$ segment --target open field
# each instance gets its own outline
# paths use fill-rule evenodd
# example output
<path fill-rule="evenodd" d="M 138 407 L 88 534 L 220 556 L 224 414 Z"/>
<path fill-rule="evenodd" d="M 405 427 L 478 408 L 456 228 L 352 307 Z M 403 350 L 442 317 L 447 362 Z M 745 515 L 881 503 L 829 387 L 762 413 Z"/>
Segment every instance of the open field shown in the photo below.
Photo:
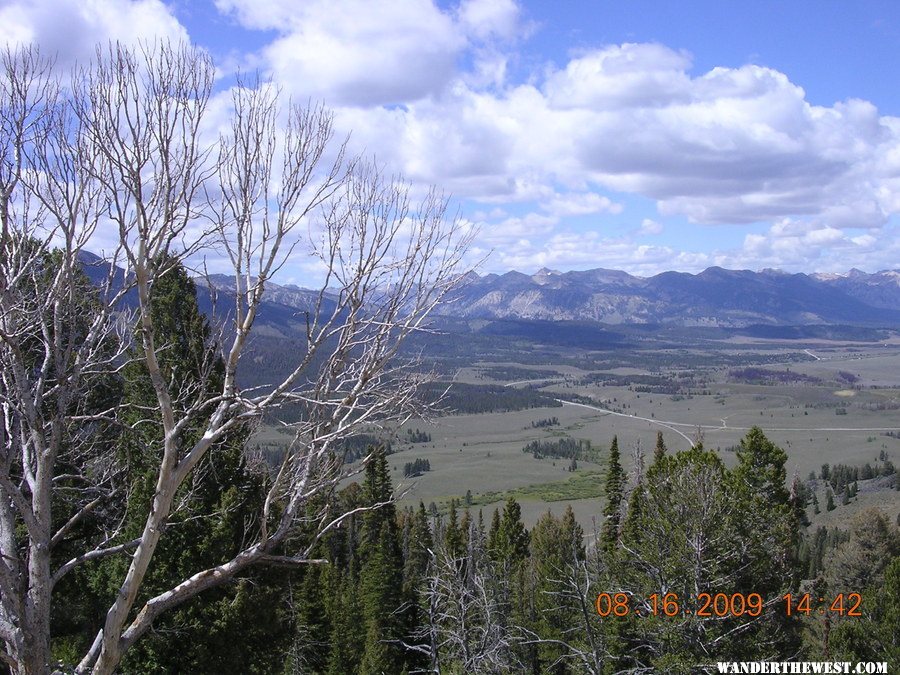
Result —
<path fill-rule="evenodd" d="M 464 364 L 457 356 L 453 382 L 531 389 L 562 402 L 563 406 L 439 417 L 431 423 L 416 421 L 398 430 L 392 441 L 393 454 L 389 458 L 394 484 L 403 504 L 434 503 L 443 510 L 451 498 L 465 499 L 467 493 L 474 509 L 483 509 L 486 518 L 506 497 L 513 496 L 521 503 L 526 523 L 531 525 L 547 508 L 560 515 L 569 503 L 587 532 L 602 508 L 604 456 L 613 437 L 617 435 L 625 469 L 630 470 L 636 445 L 649 457 L 660 430 L 670 451 L 684 450 L 699 436 L 706 447 L 718 450 L 727 466 L 736 463 L 734 448 L 750 427 L 757 425 L 788 453 L 788 473 L 805 478 L 826 463 L 860 466 L 877 461 L 881 452 L 900 467 L 900 344 L 867 343 L 746 341 L 686 343 L 684 349 L 613 349 L 602 351 L 534 346 L 546 350 L 539 359 L 504 360 L 498 355 L 480 354 Z M 866 505 L 878 506 L 895 518 L 900 510 L 900 492 L 883 486 L 876 490 L 862 490 L 854 502 L 825 514 L 823 489 L 819 494 L 824 513 L 813 518 L 814 524 L 839 524 Z M 578 462 L 577 472 L 569 472 L 569 459 L 535 458 L 521 450 L 532 440 L 583 439 L 603 453 Z M 411 478 L 403 477 L 404 464 L 428 458 L 431 470 Z M 406 427 L 430 433 L 430 442 L 409 443 Z M 257 438 L 276 444 L 287 437 L 270 427 Z M 535 421 L 557 417 L 556 426 L 534 427 Z"/>

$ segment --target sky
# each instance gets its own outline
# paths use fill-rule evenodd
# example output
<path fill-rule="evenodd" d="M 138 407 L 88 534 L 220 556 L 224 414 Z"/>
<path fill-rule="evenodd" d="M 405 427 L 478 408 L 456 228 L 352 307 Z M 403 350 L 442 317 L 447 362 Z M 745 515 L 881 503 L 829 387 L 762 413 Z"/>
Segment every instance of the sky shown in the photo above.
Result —
<path fill-rule="evenodd" d="M 472 259 L 489 254 L 481 272 L 614 268 L 646 277 L 667 270 L 697 272 L 714 265 L 737 269 L 844 273 L 855 267 L 868 272 L 900 268 L 900 88 L 895 81 L 900 59 L 900 3 L 895 0 L 755 0 L 751 2 L 638 0 L 157 0 L 0 0 L 0 40 L 8 43 L 35 42 L 67 62 L 90 58 L 94 44 L 112 39 L 128 43 L 156 36 L 188 40 L 210 52 L 220 71 L 219 95 L 225 93 L 235 71 L 259 70 L 295 100 L 322 101 L 334 111 L 338 134 L 350 134 L 350 150 L 367 154 L 422 189 L 434 184 L 451 196 L 454 212 L 479 227 Z M 292 281 L 303 284 L 311 273 L 300 265 L 286 271 Z"/>

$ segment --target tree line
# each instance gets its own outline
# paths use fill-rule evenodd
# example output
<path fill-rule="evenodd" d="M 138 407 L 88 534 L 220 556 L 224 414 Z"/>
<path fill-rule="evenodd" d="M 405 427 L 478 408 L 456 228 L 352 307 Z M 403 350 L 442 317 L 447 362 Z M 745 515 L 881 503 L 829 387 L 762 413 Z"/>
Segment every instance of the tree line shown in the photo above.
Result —
<path fill-rule="evenodd" d="M 700 445 L 672 455 L 660 440 L 647 468 L 639 456 L 629 477 L 622 468 L 616 439 L 609 451 L 599 532 L 583 533 L 572 513 L 543 516 L 529 532 L 513 499 L 488 517 L 452 503 L 446 516 L 396 507 L 384 446 L 355 444 L 361 435 L 454 402 L 482 411 L 560 405 L 539 391 L 467 386 L 433 382 L 399 350 L 466 274 L 462 262 L 472 233 L 446 215 L 447 202 L 434 190 L 413 204 L 408 187 L 333 142 L 332 116 L 323 108 L 281 104 L 277 90 L 258 80 L 237 82 L 218 138 L 204 136 L 216 73 L 208 55 L 187 45 L 160 43 L 135 50 L 110 44 L 69 77 L 32 47 L 0 52 L 0 640 L 3 666 L 16 674 L 144 672 L 527 672 L 688 671 L 716 660 L 803 654 L 895 662 L 900 575 L 896 528 L 880 516 L 865 513 L 844 542 L 825 554 L 812 581 L 800 559 L 802 498 L 785 488 L 785 453 L 754 428 L 741 443 L 734 470 Z M 254 327 L 268 283 L 299 246 L 310 252 L 327 276 L 309 311 L 294 318 L 302 331 L 289 365 L 273 380 L 244 387 L 238 373 L 259 370 Z M 731 594 L 753 590 L 772 604 L 760 618 L 628 616 L 602 621 L 593 604 L 601 593 L 623 594 L 646 610 L 651 594 L 667 591 L 686 599 L 699 590 Z M 803 582 L 835 592 L 859 591 L 866 596 L 862 620 L 820 622 L 785 616 L 773 603 Z M 188 266 L 214 253 L 235 280 L 225 320 L 211 323 L 199 308 Z M 290 413 L 288 448 L 267 462 L 245 448 L 253 430 L 280 410 Z M 101 227 L 114 238 L 108 260 L 91 258 L 87 247 Z M 363 467 L 346 460 L 359 452 Z"/>
<path fill-rule="evenodd" d="M 691 672 L 713 668 L 715 661 L 787 658 L 898 661 L 900 650 L 895 640 L 900 621 L 893 604 L 900 596 L 900 533 L 878 512 L 862 512 L 849 531 L 821 527 L 808 537 L 801 523 L 806 501 L 785 485 L 785 454 L 756 427 L 741 441 L 737 466 L 730 470 L 700 445 L 671 455 L 660 437 L 650 465 L 628 478 L 620 462 L 617 439 L 610 448 L 602 522 L 599 532 L 584 533 L 569 506 L 560 518 L 547 511 L 529 532 L 523 523 L 519 504 L 512 498 L 488 516 L 452 501 L 443 516 L 434 509 L 388 506 L 368 513 L 323 543 L 322 553 L 333 565 L 305 569 L 297 625 L 305 637 L 291 651 L 290 662 L 297 672 L 532 672 L 536 673 Z M 683 607 L 699 594 L 760 594 L 763 608 L 758 616 L 653 615 L 651 596 L 663 592 L 676 594 Z M 862 618 L 830 616 L 786 614 L 781 597 L 810 589 L 819 595 L 859 592 L 864 596 Z M 389 501 L 391 487 L 385 459 L 375 457 L 361 486 L 350 486 L 343 496 L 357 506 Z M 627 616 L 600 618 L 595 602 L 599 594 L 629 598 Z"/>
<path fill-rule="evenodd" d="M 416 458 L 414 461 L 405 463 L 404 466 L 403 473 L 404 477 L 412 477 L 421 475 L 422 473 L 430 471 L 431 469 L 430 461 L 428 459 Z"/>

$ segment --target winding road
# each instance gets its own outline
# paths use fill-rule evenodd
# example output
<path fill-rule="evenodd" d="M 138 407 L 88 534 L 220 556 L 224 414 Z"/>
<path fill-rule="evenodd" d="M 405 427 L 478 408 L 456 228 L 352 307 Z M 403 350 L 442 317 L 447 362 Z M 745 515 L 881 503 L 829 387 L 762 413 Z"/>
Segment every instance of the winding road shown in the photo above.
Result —
<path fill-rule="evenodd" d="M 733 426 L 727 426 L 727 418 L 721 420 L 723 425 L 717 426 L 661 420 L 613 411 L 597 406 L 569 401 L 557 398 L 556 401 L 564 405 L 572 405 L 612 415 L 646 422 L 657 425 L 670 430 L 685 438 L 689 443 L 693 443 L 692 439 L 676 427 L 686 427 L 694 429 L 709 430 L 725 429 L 736 431 L 749 431 L 751 427 Z M 830 432 L 870 432 L 897 431 L 897 426 L 891 427 L 868 427 L 864 428 L 842 427 L 820 427 L 810 428 L 792 427 L 788 428 L 766 427 L 766 431 L 775 431 L 794 432 L 798 431 L 807 432 L 825 431 Z"/>

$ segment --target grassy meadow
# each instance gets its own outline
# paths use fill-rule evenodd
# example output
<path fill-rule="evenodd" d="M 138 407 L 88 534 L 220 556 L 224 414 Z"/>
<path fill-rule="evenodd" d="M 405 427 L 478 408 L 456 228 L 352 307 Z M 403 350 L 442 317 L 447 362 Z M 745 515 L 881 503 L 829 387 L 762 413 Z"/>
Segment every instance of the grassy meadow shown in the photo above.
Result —
<path fill-rule="evenodd" d="M 641 453 L 650 458 L 660 430 L 670 451 L 685 449 L 699 436 L 707 448 L 718 450 L 727 466 L 735 462 L 734 448 L 748 429 L 756 424 L 789 454 L 788 472 L 805 480 L 824 465 L 876 463 L 881 453 L 900 467 L 900 341 L 893 339 L 882 343 L 790 342 L 732 339 L 673 348 L 593 352 L 588 349 L 545 349 L 540 358 L 509 360 L 509 354 L 481 354 L 455 368 L 453 382 L 532 389 L 556 399 L 575 399 L 583 405 L 566 402 L 560 407 L 540 407 L 502 412 L 445 415 L 429 421 L 417 420 L 395 431 L 389 463 L 395 488 L 402 504 L 434 503 L 443 512 L 453 497 L 484 511 L 485 518 L 510 495 L 521 503 L 526 524 L 532 525 L 546 509 L 559 514 L 570 504 L 583 528 L 590 533 L 603 504 L 604 458 L 613 437 L 617 436 L 625 470 L 633 471 L 634 457 Z M 858 497 L 830 512 L 824 512 L 824 482 L 809 483 L 819 496 L 823 513 L 810 516 L 814 524 L 838 525 L 866 506 L 878 506 L 894 520 L 900 513 L 900 491 L 893 490 L 891 479 L 861 482 Z M 564 438 L 589 441 L 596 453 L 571 472 L 568 459 L 537 458 L 522 450 L 530 441 Z M 253 440 L 274 445 L 290 440 L 282 430 L 264 426 Z M 404 465 L 418 459 L 428 459 L 431 470 L 413 477 L 404 477 Z M 428 442 L 409 442 L 408 429 L 430 434 Z M 556 417 L 554 426 L 534 426 L 538 421 Z"/>

